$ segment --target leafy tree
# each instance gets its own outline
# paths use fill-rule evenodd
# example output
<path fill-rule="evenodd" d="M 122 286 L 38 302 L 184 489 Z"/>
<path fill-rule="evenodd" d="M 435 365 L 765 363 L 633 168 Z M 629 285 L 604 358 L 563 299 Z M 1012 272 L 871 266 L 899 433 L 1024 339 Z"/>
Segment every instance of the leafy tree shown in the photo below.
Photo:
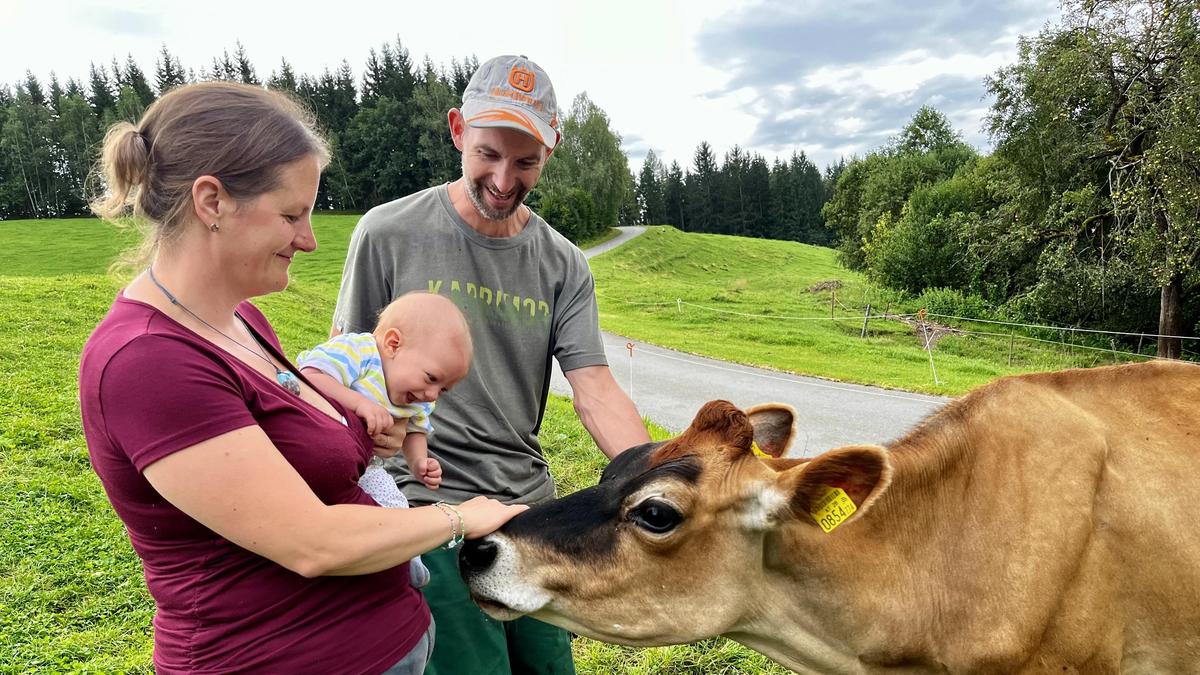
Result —
<path fill-rule="evenodd" d="M 0 133 L 0 159 L 6 166 L 3 172 L 8 183 L 5 192 L 9 201 L 7 217 L 52 217 L 61 213 L 59 199 L 64 196 L 56 175 L 50 135 L 51 113 L 43 104 L 36 102 L 27 88 L 18 87 L 15 98 L 6 107 L 6 114 Z"/>
<path fill-rule="evenodd" d="M 591 236 L 617 224 L 619 213 L 627 191 L 633 189 L 627 159 L 620 146 L 621 138 L 610 128 L 608 116 L 584 93 L 579 93 L 573 102 L 570 112 L 562 122 L 562 139 L 545 169 L 539 189 L 546 193 L 557 193 L 561 196 L 568 187 L 577 186 L 588 192 L 592 199 L 592 214 L 595 220 L 582 236 Z"/>
<path fill-rule="evenodd" d="M 837 233 L 842 261 L 853 269 L 864 269 L 867 264 L 866 250 L 870 248 L 879 223 L 886 215 L 888 223 L 900 220 L 902 208 L 916 188 L 950 178 L 960 168 L 976 158 L 976 153 L 969 145 L 957 140 L 957 134 L 948 131 L 949 124 L 941 114 L 929 108 L 921 108 L 890 146 L 848 163 L 838 176 L 833 196 L 822 209 L 822 214 L 829 226 Z"/>
<path fill-rule="evenodd" d="M 1193 3 L 1164 0 L 1074 0 L 1067 2 L 1061 23 L 1020 44 L 1018 61 L 988 81 L 997 99 L 988 126 L 998 142 L 997 153 L 1012 165 L 1022 188 L 1016 196 L 1032 231 L 1026 237 L 1055 244 L 1041 248 L 1045 256 L 1074 256 L 1078 264 L 1137 271 L 1142 283 L 1159 287 L 1158 334 L 1177 337 L 1195 329 L 1196 311 L 1186 310 L 1198 284 L 1197 264 L 1200 260 L 1200 234 L 1195 226 L 1200 214 L 1200 105 L 1200 7 Z M 1158 356 L 1179 357 L 1181 341 L 1166 336 L 1158 341 Z M 1109 285 L 1101 282 L 1099 306 L 1104 315 Z M 1040 264 L 1043 275 L 1058 275 L 1062 265 Z M 1054 283 L 1050 276 L 1040 276 L 1038 284 Z M 1128 274 L 1113 281 L 1133 279 Z"/>
<path fill-rule="evenodd" d="M 66 194 L 64 198 L 64 214 L 82 214 L 87 212 L 86 199 L 86 181 L 96 159 L 103 134 L 89 104 L 81 93 L 74 93 L 60 98 L 58 115 L 51 121 L 51 131 L 62 177 L 66 186 Z"/>
<path fill-rule="evenodd" d="M 441 184 L 456 179 L 461 172 L 460 156 L 454 147 L 448 129 L 447 112 L 459 104 L 459 97 L 454 93 L 451 82 L 437 70 L 428 56 L 423 63 L 422 70 L 413 93 L 411 123 L 416 136 L 417 156 L 429 184 Z"/>

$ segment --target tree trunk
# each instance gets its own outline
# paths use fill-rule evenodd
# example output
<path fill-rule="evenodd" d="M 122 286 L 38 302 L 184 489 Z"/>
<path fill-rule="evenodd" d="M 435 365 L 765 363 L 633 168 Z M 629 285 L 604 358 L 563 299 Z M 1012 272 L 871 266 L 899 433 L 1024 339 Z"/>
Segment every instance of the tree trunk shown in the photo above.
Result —
<path fill-rule="evenodd" d="M 1161 290 L 1160 318 L 1158 331 L 1160 335 L 1157 344 L 1157 357 L 1162 358 L 1178 359 L 1181 355 L 1181 341 L 1177 336 L 1183 335 L 1183 280 L 1181 275 L 1176 275 Z"/>

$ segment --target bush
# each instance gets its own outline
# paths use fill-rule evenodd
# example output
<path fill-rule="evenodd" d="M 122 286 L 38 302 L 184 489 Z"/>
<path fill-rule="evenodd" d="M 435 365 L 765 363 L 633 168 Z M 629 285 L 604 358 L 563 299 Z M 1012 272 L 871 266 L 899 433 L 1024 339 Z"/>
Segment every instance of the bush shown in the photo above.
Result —
<path fill-rule="evenodd" d="M 997 317 L 995 312 L 982 297 L 974 294 L 965 294 L 959 290 L 947 288 L 937 288 L 924 291 L 917 299 L 917 305 L 926 309 L 929 313 L 981 319 L 993 320 Z"/>
<path fill-rule="evenodd" d="M 576 243 L 597 234 L 604 229 L 596 220 L 592 196 L 580 188 L 570 188 L 557 188 L 541 191 L 533 207 L 551 226 L 570 240 Z"/>

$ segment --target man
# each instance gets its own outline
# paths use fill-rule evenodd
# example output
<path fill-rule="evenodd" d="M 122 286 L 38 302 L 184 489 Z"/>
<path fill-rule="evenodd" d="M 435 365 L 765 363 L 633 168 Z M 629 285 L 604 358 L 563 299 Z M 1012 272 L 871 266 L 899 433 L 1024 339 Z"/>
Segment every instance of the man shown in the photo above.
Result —
<path fill-rule="evenodd" d="M 582 252 L 523 204 L 559 140 L 557 104 L 550 80 L 539 66 L 522 56 L 501 56 L 482 64 L 464 91 L 462 108 L 449 110 L 448 122 L 455 147 L 462 153 L 462 178 L 371 209 L 360 221 L 352 236 L 334 318 L 334 333 L 369 330 L 379 310 L 404 292 L 426 290 L 446 295 L 460 307 L 470 322 L 476 358 L 467 377 L 439 399 L 430 451 L 443 465 L 443 484 L 435 494 L 416 481 L 400 462 L 389 466 L 409 500 L 420 506 L 442 500 L 455 504 L 481 494 L 512 503 L 534 504 L 554 497 L 554 485 L 537 439 L 548 393 L 552 357 L 556 358 L 572 388 L 575 410 L 603 453 L 609 457 L 650 439 L 633 404 L 611 376 L 600 337 L 593 279 Z M 424 590 L 437 624 L 435 653 L 426 672 L 438 675 L 480 675 L 518 673 L 574 673 L 569 637 L 564 631 L 530 619 L 501 624 L 488 618 L 474 606 L 457 572 L 456 551 L 436 550 L 424 557 L 434 579 Z"/>

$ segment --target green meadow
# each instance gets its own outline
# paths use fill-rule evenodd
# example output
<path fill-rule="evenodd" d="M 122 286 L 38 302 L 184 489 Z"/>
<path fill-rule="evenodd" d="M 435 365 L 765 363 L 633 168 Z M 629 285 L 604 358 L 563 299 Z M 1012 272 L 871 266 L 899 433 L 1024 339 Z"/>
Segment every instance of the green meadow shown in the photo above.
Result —
<path fill-rule="evenodd" d="M 849 382 L 954 396 L 1003 375 L 1110 363 L 1125 358 L 1110 351 L 1031 341 L 1022 334 L 993 336 L 954 334 L 939 337 L 932 355 L 939 381 L 934 380 L 923 337 L 911 324 L 877 318 L 882 314 L 916 313 L 923 304 L 871 285 L 859 274 L 839 266 L 833 250 L 790 242 L 682 232 L 662 225 L 591 261 L 600 300 L 601 322 L 604 330 L 661 346 L 746 364 Z M 978 332 L 995 332 L 998 328 L 963 321 L 958 327 Z M 864 323 L 868 304 L 874 317 Z"/>
<path fill-rule="evenodd" d="M 79 353 L 90 331 L 105 313 L 121 283 L 105 272 L 118 253 L 136 242 L 136 233 L 89 219 L 0 222 L 0 376 L 7 386 L 0 388 L 0 604 L 0 672 L 151 672 L 151 620 L 154 608 L 144 585 L 139 562 L 90 467 L 79 421 L 76 381 Z M 346 245 L 356 216 L 330 216 L 317 219 L 319 251 L 298 261 L 294 281 L 286 292 L 259 300 L 290 354 L 319 341 L 327 332 Z M 719 639 L 691 646 L 633 650 L 578 638 L 574 645 L 579 673 L 784 673 L 783 669 L 735 643 Z M 541 434 L 562 493 L 595 484 L 605 462 L 564 398 L 552 396 Z M 652 426 L 652 434 L 664 439 L 664 431 Z"/>

